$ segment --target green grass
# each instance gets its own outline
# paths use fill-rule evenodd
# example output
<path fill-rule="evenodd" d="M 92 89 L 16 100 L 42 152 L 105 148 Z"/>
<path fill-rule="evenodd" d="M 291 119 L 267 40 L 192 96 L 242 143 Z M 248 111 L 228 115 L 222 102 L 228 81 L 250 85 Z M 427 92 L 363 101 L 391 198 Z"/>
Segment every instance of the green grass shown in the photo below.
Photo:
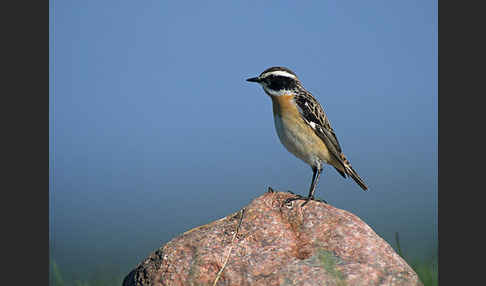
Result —
<path fill-rule="evenodd" d="M 425 286 L 434 286 L 438 285 L 438 261 L 437 256 L 424 260 L 419 260 L 415 259 L 410 261 L 407 257 L 403 252 L 401 248 L 398 231 L 395 234 L 396 250 L 399 255 L 408 263 L 417 274 L 424 285 Z"/>
<path fill-rule="evenodd" d="M 428 261 L 414 261 L 410 263 L 410 265 L 414 270 L 417 274 L 424 285 L 425 286 L 433 286 L 438 285 L 438 263 L 437 259 L 431 259 Z"/>
<path fill-rule="evenodd" d="M 98 271 L 92 275 L 92 277 L 86 280 L 72 279 L 70 280 L 63 276 L 60 268 L 55 261 L 51 259 L 50 264 L 50 280 L 49 285 L 52 286 L 115 286 L 121 286 L 125 275 L 118 275 L 111 273 L 102 271 Z"/>

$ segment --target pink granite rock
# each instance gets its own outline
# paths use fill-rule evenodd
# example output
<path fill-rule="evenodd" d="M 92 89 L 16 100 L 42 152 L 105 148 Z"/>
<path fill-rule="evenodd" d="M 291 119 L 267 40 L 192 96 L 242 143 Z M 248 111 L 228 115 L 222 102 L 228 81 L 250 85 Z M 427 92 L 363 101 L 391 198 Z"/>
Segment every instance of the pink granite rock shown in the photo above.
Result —
<path fill-rule="evenodd" d="M 245 209 L 213 222 L 190 230 L 175 238 L 153 253 L 128 274 L 123 283 L 124 286 L 139 285 L 216 285 L 220 286 L 227 285 L 356 285 L 422 285 L 417 275 L 405 261 L 397 254 L 389 244 L 380 237 L 364 222 L 353 214 L 324 203 L 311 201 L 301 208 L 303 201 L 295 201 L 287 205 L 283 202 L 294 194 L 280 192 L 269 192 L 253 200 Z"/>

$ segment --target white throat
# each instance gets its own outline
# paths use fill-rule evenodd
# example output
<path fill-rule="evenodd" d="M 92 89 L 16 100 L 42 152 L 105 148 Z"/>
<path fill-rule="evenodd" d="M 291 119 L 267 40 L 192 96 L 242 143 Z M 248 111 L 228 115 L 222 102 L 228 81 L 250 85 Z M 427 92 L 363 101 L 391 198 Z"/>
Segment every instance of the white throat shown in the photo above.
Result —
<path fill-rule="evenodd" d="M 295 92 L 293 90 L 283 89 L 276 91 L 278 90 L 274 90 L 267 87 L 263 84 L 262 85 L 264 91 L 273 96 L 279 96 L 295 94 Z"/>

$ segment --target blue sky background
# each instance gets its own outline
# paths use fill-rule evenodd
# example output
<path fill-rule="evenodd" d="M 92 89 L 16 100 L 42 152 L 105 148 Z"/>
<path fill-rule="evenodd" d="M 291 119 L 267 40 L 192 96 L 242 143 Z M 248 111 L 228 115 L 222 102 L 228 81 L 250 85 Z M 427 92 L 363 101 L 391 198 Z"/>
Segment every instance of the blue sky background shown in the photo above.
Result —
<path fill-rule="evenodd" d="M 353 212 L 365 221 L 386 240 L 393 241 L 394 233 L 399 231 L 403 250 L 411 256 L 421 257 L 434 254 L 437 249 L 437 114 L 437 38 L 437 1 L 191 1 L 86 1 L 50 0 L 50 254 L 65 271 L 81 277 L 101 267 L 110 267 L 125 274 L 152 251 L 178 234 L 236 211 L 264 192 L 268 186 L 307 195 L 312 173 L 307 165 L 286 151 L 279 141 L 273 125 L 271 101 L 259 86 L 244 81 L 271 66 L 286 66 L 293 70 L 324 107 L 346 155 L 371 189 L 365 193 L 351 179 L 345 180 L 332 167 L 325 167 L 316 194 L 337 207 Z"/>

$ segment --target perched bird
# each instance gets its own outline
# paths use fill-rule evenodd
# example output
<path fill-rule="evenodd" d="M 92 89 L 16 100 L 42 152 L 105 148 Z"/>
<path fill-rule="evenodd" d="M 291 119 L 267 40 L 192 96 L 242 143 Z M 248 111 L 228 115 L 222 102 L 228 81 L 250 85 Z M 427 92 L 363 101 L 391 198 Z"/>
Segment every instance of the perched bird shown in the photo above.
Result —
<path fill-rule="evenodd" d="M 317 100 L 303 86 L 296 74 L 286 67 L 271 67 L 262 72 L 258 77 L 248 78 L 247 81 L 259 83 L 265 92 L 272 100 L 275 127 L 280 140 L 287 150 L 311 166 L 313 173 L 310 189 L 307 198 L 300 196 L 288 199 L 287 203 L 294 200 L 306 200 L 305 204 L 310 200 L 315 200 L 314 195 L 315 189 L 325 163 L 334 167 L 343 177 L 350 176 L 363 190 L 367 190 L 367 186 L 354 169 L 344 155 L 334 131 L 323 109 Z"/>

